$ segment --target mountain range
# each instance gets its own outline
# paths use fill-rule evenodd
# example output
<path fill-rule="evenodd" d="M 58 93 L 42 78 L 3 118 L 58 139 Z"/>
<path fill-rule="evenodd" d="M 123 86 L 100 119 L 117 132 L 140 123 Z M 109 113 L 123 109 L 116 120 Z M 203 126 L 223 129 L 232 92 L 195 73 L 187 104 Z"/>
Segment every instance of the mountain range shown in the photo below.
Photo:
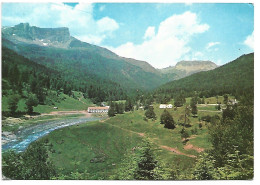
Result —
<path fill-rule="evenodd" d="M 194 92 L 198 92 L 203 93 L 199 96 L 204 96 L 208 97 L 218 95 L 228 94 L 232 94 L 238 97 L 246 93 L 246 94 L 254 92 L 254 52 L 249 54 L 243 55 L 232 61 L 213 70 L 209 71 L 204 71 L 188 76 L 184 78 L 167 83 L 161 86 L 157 90 L 159 94 L 164 93 L 169 94 L 173 94 L 180 93 L 180 91 L 190 93 L 191 96 Z"/>
<path fill-rule="evenodd" d="M 29 59 L 37 63 L 53 69 L 62 73 L 67 80 L 72 80 L 95 81 L 96 78 L 111 81 L 120 84 L 121 87 L 127 90 L 134 90 L 138 89 L 143 90 L 148 90 L 153 89 L 163 84 L 174 80 L 179 79 L 194 73 L 213 69 L 217 67 L 213 62 L 207 61 L 181 61 L 174 67 L 170 67 L 163 69 L 156 69 L 147 62 L 119 56 L 108 49 L 84 42 L 81 41 L 71 36 L 68 28 L 42 28 L 31 26 L 27 23 L 21 23 L 12 27 L 2 27 L 2 46 L 8 48 Z"/>
<path fill-rule="evenodd" d="M 185 77 L 198 72 L 212 70 L 218 67 L 216 64 L 210 61 L 180 61 L 174 66 L 170 66 L 166 68 L 161 69 L 160 71 L 164 74 L 176 74 L 175 80 L 178 79 Z"/>

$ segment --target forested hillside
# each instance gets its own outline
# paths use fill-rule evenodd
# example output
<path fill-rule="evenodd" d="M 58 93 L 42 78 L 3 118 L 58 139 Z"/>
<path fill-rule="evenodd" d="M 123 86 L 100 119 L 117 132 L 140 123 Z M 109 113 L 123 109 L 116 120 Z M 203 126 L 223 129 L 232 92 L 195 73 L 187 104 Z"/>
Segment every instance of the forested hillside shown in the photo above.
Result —
<path fill-rule="evenodd" d="M 117 84 L 113 82 L 96 78 L 92 80 L 84 81 L 82 82 L 75 79 L 67 78 L 65 74 L 51 68 L 48 68 L 40 64 L 38 64 L 22 56 L 7 48 L 2 47 L 2 92 L 3 98 L 6 97 L 12 101 L 17 104 L 20 99 L 24 99 L 27 101 L 31 101 L 32 106 L 37 106 L 38 104 L 45 105 L 53 105 L 58 98 L 61 93 L 63 93 L 69 96 L 74 96 L 73 91 L 81 91 L 85 98 L 89 98 L 96 103 L 104 101 L 113 100 L 125 99 L 126 95 L 125 91 Z M 13 107 L 13 111 L 15 111 L 15 107 Z M 12 109 L 11 107 L 8 108 Z"/>
<path fill-rule="evenodd" d="M 253 92 L 254 86 L 254 53 L 244 55 L 240 57 L 235 60 L 215 69 L 210 71 L 200 72 L 184 78 L 179 80 L 173 81 L 165 84 L 158 88 L 156 92 L 157 94 L 161 94 L 161 93 L 170 95 L 171 94 L 177 94 L 181 92 L 186 93 L 184 94 L 191 95 L 195 90 L 201 97 L 205 96 L 208 97 L 218 95 L 222 95 L 227 93 L 239 96 L 248 91 Z"/>

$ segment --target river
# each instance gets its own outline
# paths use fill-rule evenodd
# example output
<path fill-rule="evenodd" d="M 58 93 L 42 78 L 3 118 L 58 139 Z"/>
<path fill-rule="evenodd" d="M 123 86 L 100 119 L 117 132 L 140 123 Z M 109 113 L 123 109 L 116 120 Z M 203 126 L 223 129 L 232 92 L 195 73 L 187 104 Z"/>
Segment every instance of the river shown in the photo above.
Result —
<path fill-rule="evenodd" d="M 94 117 L 90 117 L 86 118 L 77 118 L 60 120 L 46 121 L 47 122 L 37 124 L 18 130 L 15 134 L 16 137 L 10 139 L 2 135 L 2 140 L 9 140 L 8 143 L 2 145 L 2 152 L 8 150 L 8 149 L 12 149 L 18 152 L 21 152 L 25 150 L 29 145 L 31 143 L 57 129 L 77 124 L 80 124 L 85 123 L 91 121 L 99 120 L 102 118 Z"/>

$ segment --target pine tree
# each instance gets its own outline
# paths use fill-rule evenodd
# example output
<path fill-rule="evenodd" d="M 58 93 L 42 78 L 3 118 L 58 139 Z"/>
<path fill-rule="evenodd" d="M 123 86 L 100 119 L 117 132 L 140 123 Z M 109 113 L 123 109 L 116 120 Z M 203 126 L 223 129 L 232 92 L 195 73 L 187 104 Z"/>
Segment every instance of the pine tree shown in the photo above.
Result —
<path fill-rule="evenodd" d="M 196 99 L 198 98 L 194 97 L 193 97 L 190 102 L 191 109 L 191 113 L 195 116 L 196 115 L 198 110 L 197 109 L 197 104 L 196 106 L 197 102 Z"/>
<path fill-rule="evenodd" d="M 138 166 L 134 174 L 134 178 L 138 180 L 153 180 L 155 179 L 154 174 L 154 169 L 155 169 L 157 165 L 157 161 L 154 158 L 153 154 L 151 150 L 151 147 L 148 141 L 146 141 L 146 145 L 142 148 L 142 153 L 140 159 L 138 163 Z"/>
<path fill-rule="evenodd" d="M 154 111 L 154 108 L 151 106 L 146 110 L 145 115 L 148 119 L 156 119 L 156 115 Z"/>
<path fill-rule="evenodd" d="M 173 118 L 167 110 L 164 110 L 164 111 L 161 116 L 160 119 L 160 123 L 165 125 L 164 126 L 164 127 L 170 129 L 174 129 L 175 127 L 175 126 Z"/>

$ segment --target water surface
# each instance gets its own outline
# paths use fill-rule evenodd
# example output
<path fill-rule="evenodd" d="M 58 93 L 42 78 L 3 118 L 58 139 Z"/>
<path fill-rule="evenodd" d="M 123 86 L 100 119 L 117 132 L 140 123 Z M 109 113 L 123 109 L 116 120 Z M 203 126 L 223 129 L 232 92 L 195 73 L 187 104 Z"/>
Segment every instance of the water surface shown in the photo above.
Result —
<path fill-rule="evenodd" d="M 43 123 L 39 123 L 19 130 L 18 130 L 16 134 L 15 132 L 16 138 L 11 139 L 8 143 L 2 145 L 2 151 L 5 151 L 9 149 L 12 149 L 18 152 L 21 152 L 25 150 L 29 145 L 31 143 L 57 129 L 77 124 L 79 124 L 91 121 L 99 120 L 102 118 L 94 117 L 90 117 L 88 118 L 76 118 L 59 120 L 47 121 Z M 2 135 L 2 139 L 7 139 L 9 138 L 4 138 Z"/>

